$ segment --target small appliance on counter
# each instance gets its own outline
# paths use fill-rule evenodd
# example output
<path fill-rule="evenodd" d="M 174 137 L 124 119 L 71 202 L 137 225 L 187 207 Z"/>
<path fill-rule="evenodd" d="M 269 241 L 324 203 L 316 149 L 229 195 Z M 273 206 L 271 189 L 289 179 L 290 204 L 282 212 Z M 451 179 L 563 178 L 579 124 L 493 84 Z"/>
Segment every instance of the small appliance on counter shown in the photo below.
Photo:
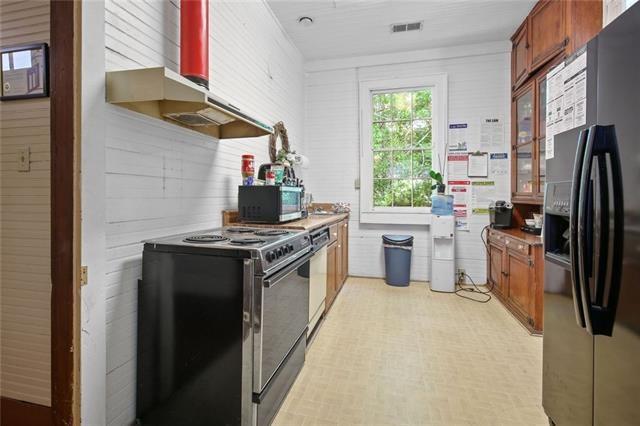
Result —
<path fill-rule="evenodd" d="M 513 205 L 509 202 L 503 200 L 499 200 L 494 202 L 492 201 L 489 206 L 490 223 L 492 228 L 497 229 L 504 229 L 512 227 L 512 217 Z"/>
<path fill-rule="evenodd" d="M 239 219 L 241 222 L 256 223 L 271 223 L 275 224 L 303 218 L 304 187 L 300 186 L 272 185 L 266 185 L 264 186 L 238 186 L 238 207 Z"/>

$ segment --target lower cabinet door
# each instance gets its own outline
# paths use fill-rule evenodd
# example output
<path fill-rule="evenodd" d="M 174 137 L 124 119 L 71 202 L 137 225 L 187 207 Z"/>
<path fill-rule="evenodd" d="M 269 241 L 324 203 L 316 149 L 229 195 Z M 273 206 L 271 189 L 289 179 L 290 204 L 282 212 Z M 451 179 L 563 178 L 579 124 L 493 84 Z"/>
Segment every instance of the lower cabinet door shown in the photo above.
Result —
<path fill-rule="evenodd" d="M 327 283 L 325 307 L 325 312 L 328 311 L 336 295 L 337 290 L 336 271 L 337 271 L 336 266 L 337 243 L 334 242 L 328 246 L 327 251 Z"/>
<path fill-rule="evenodd" d="M 489 279 L 494 291 L 506 296 L 507 294 L 505 286 L 508 280 L 503 280 L 503 249 L 490 243 L 489 275 Z"/>
<path fill-rule="evenodd" d="M 531 295 L 532 285 L 531 269 L 528 259 L 507 252 L 508 260 L 507 270 L 508 284 L 508 297 L 514 307 L 518 309 L 527 319 L 530 318 L 530 307 L 532 299 L 532 293 Z"/>

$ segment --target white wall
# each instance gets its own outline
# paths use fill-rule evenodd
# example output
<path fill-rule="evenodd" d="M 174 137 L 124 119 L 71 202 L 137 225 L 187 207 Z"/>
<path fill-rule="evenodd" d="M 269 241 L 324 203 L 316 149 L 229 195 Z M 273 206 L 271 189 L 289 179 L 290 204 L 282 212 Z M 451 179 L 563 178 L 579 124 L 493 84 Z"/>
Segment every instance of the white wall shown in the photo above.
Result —
<path fill-rule="evenodd" d="M 50 406 L 51 402 L 51 340 L 50 325 L 51 311 L 50 214 L 50 98 L 31 99 L 0 102 L 0 356 L 0 396 Z M 0 46 L 5 47 L 50 41 L 50 1 L 32 1 L 10 2 L 0 1 Z M 26 148 L 30 149 L 30 171 L 18 171 L 19 152 Z"/>
<path fill-rule="evenodd" d="M 430 276 L 430 250 L 428 226 L 372 225 L 359 223 L 359 191 L 355 189 L 354 182 L 359 176 L 359 125 L 358 86 L 360 81 L 420 76 L 446 72 L 449 80 L 449 123 L 467 122 L 478 125 L 481 118 L 498 117 L 504 119 L 505 141 L 503 152 L 509 152 L 510 106 L 510 60 L 508 43 L 494 43 L 482 45 L 424 51 L 310 62 L 306 64 L 305 136 L 307 151 L 312 165 L 307 174 L 307 188 L 318 202 L 345 201 L 351 203 L 349 271 L 350 275 L 381 277 L 384 273 L 383 254 L 380 235 L 387 233 L 415 235 L 412 268 L 412 280 L 428 280 Z M 471 217 L 470 232 L 457 232 L 457 266 L 465 269 L 476 283 L 486 283 L 485 249 L 480 238 L 480 231 L 488 222 L 488 215 Z M 509 194 L 502 193 L 498 197 L 509 200 Z"/>
<path fill-rule="evenodd" d="M 240 182 L 240 155 L 254 152 L 257 164 L 268 161 L 268 138 L 217 141 L 182 128 L 108 105 L 106 109 L 105 218 L 106 246 L 106 273 L 104 286 L 106 301 L 106 322 L 107 424 L 129 424 L 135 417 L 136 333 L 137 280 L 141 277 L 142 240 L 170 234 L 219 226 L 221 222 L 221 209 L 236 207 L 236 187 Z M 304 79 L 302 56 L 285 35 L 265 3 L 211 1 L 210 84 L 213 91 L 242 109 L 268 122 L 285 121 L 293 148 L 303 151 Z M 123 0 L 107 0 L 105 13 L 106 70 L 164 65 L 178 71 L 179 53 L 179 13 L 176 2 L 138 2 Z"/>

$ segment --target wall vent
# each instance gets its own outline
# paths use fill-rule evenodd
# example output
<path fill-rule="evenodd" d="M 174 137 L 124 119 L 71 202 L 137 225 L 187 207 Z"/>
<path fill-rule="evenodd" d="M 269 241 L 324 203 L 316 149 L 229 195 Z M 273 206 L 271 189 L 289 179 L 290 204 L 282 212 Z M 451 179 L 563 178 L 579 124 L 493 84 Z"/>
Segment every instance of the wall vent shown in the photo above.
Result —
<path fill-rule="evenodd" d="M 418 31 L 422 30 L 423 26 L 423 21 L 418 21 L 420 22 L 404 23 L 392 24 L 391 27 L 391 32 L 394 33 L 398 33 L 412 31 Z"/>

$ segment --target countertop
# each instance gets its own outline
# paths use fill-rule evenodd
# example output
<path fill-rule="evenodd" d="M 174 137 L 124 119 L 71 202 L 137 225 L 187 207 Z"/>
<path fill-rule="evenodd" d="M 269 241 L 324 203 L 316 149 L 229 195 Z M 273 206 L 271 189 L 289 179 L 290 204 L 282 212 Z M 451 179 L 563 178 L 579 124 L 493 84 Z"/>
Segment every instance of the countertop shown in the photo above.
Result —
<path fill-rule="evenodd" d="M 491 229 L 490 232 L 493 233 L 500 233 L 519 240 L 527 244 L 536 246 L 543 244 L 541 236 L 539 236 L 527 233 L 517 228 L 512 228 L 510 229 Z"/>
<path fill-rule="evenodd" d="M 333 224 L 341 221 L 349 217 L 348 213 L 325 215 L 311 215 L 307 218 L 279 224 L 258 224 L 239 222 L 237 220 L 237 211 L 223 211 L 223 218 L 228 218 L 229 220 L 223 220 L 223 224 L 226 226 L 250 226 L 276 228 L 293 229 L 312 231 L 321 227 Z"/>

